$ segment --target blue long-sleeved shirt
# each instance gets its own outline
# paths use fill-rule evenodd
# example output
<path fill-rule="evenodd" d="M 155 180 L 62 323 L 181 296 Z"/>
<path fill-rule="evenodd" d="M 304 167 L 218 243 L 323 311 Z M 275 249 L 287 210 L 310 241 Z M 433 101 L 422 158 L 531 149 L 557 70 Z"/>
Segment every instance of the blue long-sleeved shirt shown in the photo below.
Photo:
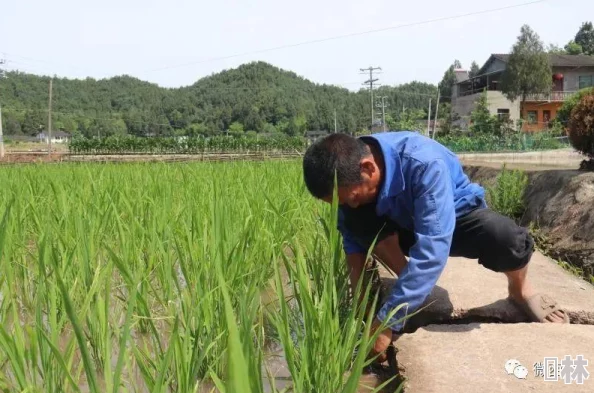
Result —
<path fill-rule="evenodd" d="M 400 226 L 414 232 L 416 241 L 409 251 L 409 260 L 377 315 L 379 321 L 384 321 L 387 315 L 400 304 L 408 304 L 395 314 L 390 322 L 393 331 L 400 331 L 405 323 L 396 323 L 397 320 L 419 308 L 431 292 L 442 272 L 448 259 L 456 218 L 461 216 L 480 206 L 485 206 L 483 188 L 468 179 L 456 155 L 440 144 L 415 132 L 402 131 L 376 134 L 360 138 L 373 138 L 379 143 L 384 161 L 384 179 L 377 198 L 376 214 L 385 215 Z M 367 252 L 365 245 L 357 244 L 344 227 L 339 213 L 339 229 L 343 238 L 343 246 L 346 254 Z"/>

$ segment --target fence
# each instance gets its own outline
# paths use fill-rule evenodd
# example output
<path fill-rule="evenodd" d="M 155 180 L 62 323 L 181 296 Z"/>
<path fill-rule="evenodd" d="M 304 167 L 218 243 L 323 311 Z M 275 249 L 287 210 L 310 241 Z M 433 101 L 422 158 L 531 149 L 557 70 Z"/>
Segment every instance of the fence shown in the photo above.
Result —
<path fill-rule="evenodd" d="M 474 135 L 454 136 L 436 137 L 437 141 L 441 143 L 456 153 L 473 152 L 522 152 L 529 151 L 550 150 L 571 147 L 566 136 L 560 137 L 545 133 L 532 134 L 520 133 L 506 136 L 484 135 Z"/>
<path fill-rule="evenodd" d="M 131 136 L 113 136 L 101 139 L 74 138 L 69 145 L 70 153 L 79 155 L 136 154 L 188 154 L 227 153 L 244 153 L 248 154 L 261 152 L 280 153 L 288 153 L 303 152 L 311 142 L 301 137 L 277 137 L 265 138 L 220 136 L 208 138 L 194 137 L 175 138 L 171 137 L 157 138 L 143 138 Z M 505 136 L 500 136 L 480 134 L 467 134 L 461 135 L 439 136 L 435 139 L 456 153 L 471 152 L 515 152 L 549 150 L 569 147 L 568 138 L 555 136 L 549 133 L 541 133 L 535 134 L 519 133 Z"/>
<path fill-rule="evenodd" d="M 306 139 L 298 137 L 285 137 L 263 138 L 220 136 L 207 138 L 197 137 L 181 137 L 145 138 L 130 136 L 112 136 L 101 139 L 74 138 L 69 145 L 70 154 L 91 154 L 95 155 L 108 154 L 189 154 L 222 153 L 250 153 L 259 152 L 292 153 L 305 150 L 306 145 Z"/>

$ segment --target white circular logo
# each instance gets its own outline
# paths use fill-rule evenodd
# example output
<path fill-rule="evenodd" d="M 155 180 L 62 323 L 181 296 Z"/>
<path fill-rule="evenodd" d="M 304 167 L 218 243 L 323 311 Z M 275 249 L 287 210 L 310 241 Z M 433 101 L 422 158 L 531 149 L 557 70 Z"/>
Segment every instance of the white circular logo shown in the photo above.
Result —
<path fill-rule="evenodd" d="M 505 365 L 505 369 L 508 375 L 513 374 L 516 367 L 521 365 L 521 364 L 518 360 L 514 359 L 511 359 L 507 361 Z"/>
<path fill-rule="evenodd" d="M 513 374 L 519 379 L 526 379 L 528 374 L 528 372 L 527 368 L 521 365 L 518 365 L 514 370 Z"/>

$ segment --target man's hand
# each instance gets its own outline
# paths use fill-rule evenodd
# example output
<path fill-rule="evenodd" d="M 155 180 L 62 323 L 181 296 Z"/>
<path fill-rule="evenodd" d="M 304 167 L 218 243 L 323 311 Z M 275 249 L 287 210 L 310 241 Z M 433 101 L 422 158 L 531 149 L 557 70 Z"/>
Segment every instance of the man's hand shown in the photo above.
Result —
<path fill-rule="evenodd" d="M 382 363 L 387 360 L 387 356 L 386 351 L 392 342 L 392 337 L 393 333 L 390 328 L 385 328 L 378 336 L 372 349 L 369 357 L 373 359 L 376 355 L 380 355 L 376 359 L 376 363 Z M 371 328 L 370 335 L 372 335 L 380 328 L 381 322 L 375 317 Z"/>

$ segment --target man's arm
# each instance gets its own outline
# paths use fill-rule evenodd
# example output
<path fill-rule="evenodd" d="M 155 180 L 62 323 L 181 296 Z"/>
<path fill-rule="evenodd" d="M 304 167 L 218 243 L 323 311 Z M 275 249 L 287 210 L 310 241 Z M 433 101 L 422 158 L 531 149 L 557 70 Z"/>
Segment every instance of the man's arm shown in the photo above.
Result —
<path fill-rule="evenodd" d="M 416 242 L 409 252 L 409 261 L 377 315 L 378 321 L 384 321 L 390 312 L 401 304 L 409 304 L 401 309 L 391 318 L 390 326 L 393 331 L 400 331 L 405 322 L 395 323 L 409 312 L 413 312 L 421 306 L 434 287 L 445 266 L 449 253 L 456 220 L 453 193 L 450 174 L 445 162 L 441 160 L 434 160 L 424 165 L 420 172 L 413 181 L 412 190 L 414 201 L 414 229 Z"/>

